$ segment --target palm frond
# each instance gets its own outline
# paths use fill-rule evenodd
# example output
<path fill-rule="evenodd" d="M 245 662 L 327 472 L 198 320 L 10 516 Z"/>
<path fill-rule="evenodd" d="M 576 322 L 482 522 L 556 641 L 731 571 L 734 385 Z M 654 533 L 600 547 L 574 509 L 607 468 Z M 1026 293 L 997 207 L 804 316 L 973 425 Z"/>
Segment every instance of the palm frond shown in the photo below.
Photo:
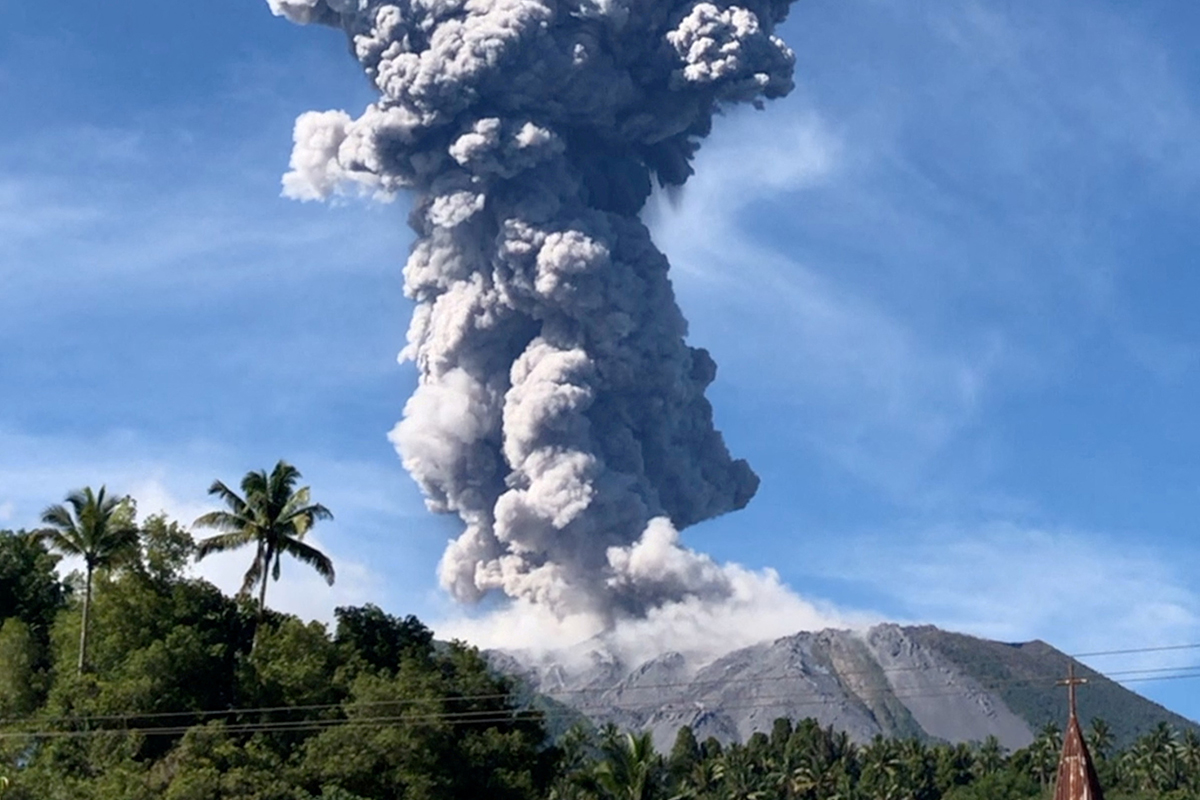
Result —
<path fill-rule="evenodd" d="M 41 540 L 63 554 L 83 557 L 90 568 L 116 566 L 136 555 L 139 534 L 131 513 L 126 513 L 126 498 L 108 495 L 103 485 L 97 493 L 88 487 L 68 493 L 65 503 L 48 507 L 42 514 L 42 521 L 52 527 L 38 534 Z"/>
<path fill-rule="evenodd" d="M 228 532 L 246 529 L 253 527 L 253 523 L 244 516 L 225 511 L 214 511 L 205 514 L 195 520 L 193 526 Z"/>
<path fill-rule="evenodd" d="M 138 529 L 133 527 L 120 527 L 106 530 L 100 538 L 89 558 L 90 563 L 96 567 L 106 568 L 122 566 L 136 559 L 139 554 L 139 541 L 140 535 Z"/>
<path fill-rule="evenodd" d="M 297 559 L 313 567 L 326 581 L 330 586 L 335 582 L 335 572 L 332 562 L 325 554 L 313 547 L 296 539 L 286 538 L 281 543 L 281 549 Z"/>
<path fill-rule="evenodd" d="M 253 498 L 265 496 L 268 494 L 268 479 L 264 470 L 248 472 L 243 478 L 241 482 L 241 487 L 247 502 L 253 502 Z"/>
<path fill-rule="evenodd" d="M 268 482 L 268 503 L 273 518 L 281 517 L 295 493 L 293 488 L 301 475 L 296 468 L 281 459 L 273 469 Z"/>
<path fill-rule="evenodd" d="M 99 516 L 104 517 L 111 516 L 128 498 L 115 495 L 108 496 L 106 486 L 102 485 L 99 491 L 94 497 L 94 506 Z"/>
<path fill-rule="evenodd" d="M 82 520 L 88 507 L 95 505 L 95 496 L 90 486 L 85 488 L 72 491 L 66 496 L 66 503 L 72 507 L 75 519 Z M 99 496 L 103 497 L 105 490 L 102 486 Z"/>
<path fill-rule="evenodd" d="M 35 532 L 35 536 L 46 546 L 56 550 L 64 555 L 73 556 L 80 556 L 84 554 L 84 549 L 77 537 L 70 534 L 78 532 L 72 528 L 70 532 L 54 529 L 44 529 Z"/>
<path fill-rule="evenodd" d="M 246 472 L 242 479 L 240 496 L 220 481 L 215 481 L 208 492 L 223 499 L 230 510 L 209 512 L 195 521 L 195 526 L 212 528 L 223 532 L 201 542 L 197 549 L 197 558 L 257 542 L 257 552 L 244 578 L 242 593 L 248 593 L 257 583 L 264 592 L 268 578 L 278 579 L 281 571 L 281 555 L 286 552 L 312 566 L 332 585 L 335 571 L 329 558 L 312 547 L 302 544 L 300 540 L 317 520 L 332 519 L 332 512 L 322 504 L 311 503 L 309 487 L 295 488 L 302 473 L 281 459 L 269 474 L 264 470 Z"/>
<path fill-rule="evenodd" d="M 63 504 L 57 504 L 48 507 L 42 512 L 41 521 L 46 524 L 53 526 L 61 531 L 66 531 L 76 529 L 76 520 Z"/>
<path fill-rule="evenodd" d="M 295 530 L 297 537 L 303 537 L 317 520 L 333 520 L 333 514 L 329 509 L 320 504 L 309 504 L 297 508 L 289 509 L 285 515 L 280 518 L 280 522 Z"/>
<path fill-rule="evenodd" d="M 285 490 L 287 494 L 291 494 L 291 490 L 295 484 L 302 476 L 299 470 L 285 461 L 279 460 L 273 470 L 270 479 L 271 486 L 278 489 Z"/>
<path fill-rule="evenodd" d="M 208 490 L 208 494 L 214 496 L 219 497 L 229 508 L 232 513 L 240 515 L 245 513 L 246 505 L 245 500 L 234 492 L 220 480 L 215 480 L 210 486 Z"/>
<path fill-rule="evenodd" d="M 256 540 L 256 538 L 254 530 L 236 530 L 204 539 L 197 546 L 195 559 L 200 560 L 213 553 L 223 552 L 239 548 Z"/>

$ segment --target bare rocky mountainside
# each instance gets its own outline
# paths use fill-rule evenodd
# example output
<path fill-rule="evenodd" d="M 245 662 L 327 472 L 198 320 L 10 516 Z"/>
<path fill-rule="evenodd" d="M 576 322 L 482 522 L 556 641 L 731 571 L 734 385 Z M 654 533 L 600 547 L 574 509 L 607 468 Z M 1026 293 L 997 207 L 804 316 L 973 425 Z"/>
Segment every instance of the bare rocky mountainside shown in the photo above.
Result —
<path fill-rule="evenodd" d="M 863 743 L 878 735 L 965 742 L 981 741 L 993 734 L 1009 750 L 1026 746 L 1046 722 L 1065 723 L 1066 694 L 1055 682 L 1066 675 L 1070 657 L 1043 642 L 1002 643 L 944 631 L 931 626 L 907 627 L 886 623 L 864 631 L 830 630 L 802 633 L 738 650 L 706 664 L 693 664 L 676 652 L 639 664 L 626 664 L 596 649 L 565 661 L 532 663 L 519 654 L 490 653 L 494 665 L 519 677 L 544 699 L 552 721 L 570 718 L 572 708 L 599 724 L 611 722 L 627 730 L 651 730 L 659 747 L 669 747 L 680 725 L 690 725 L 697 737 L 743 741 L 756 731 L 768 732 L 776 717 L 815 718 Z M 1110 726 L 1120 746 L 1164 720 L 1182 729 L 1196 725 L 1076 662 L 1076 673 L 1090 682 L 1078 695 L 1081 720 L 1102 717 Z"/>

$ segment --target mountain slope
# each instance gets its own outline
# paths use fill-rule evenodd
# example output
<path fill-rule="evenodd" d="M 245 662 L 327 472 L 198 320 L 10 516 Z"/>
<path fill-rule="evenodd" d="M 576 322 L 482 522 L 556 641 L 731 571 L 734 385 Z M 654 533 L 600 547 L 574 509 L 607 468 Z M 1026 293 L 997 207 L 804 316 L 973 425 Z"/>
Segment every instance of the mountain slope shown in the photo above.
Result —
<path fill-rule="evenodd" d="M 628 665 L 598 649 L 568 662 L 527 664 L 518 656 L 495 654 L 497 667 L 518 673 L 533 689 L 602 723 L 611 722 L 624 728 L 650 730 L 659 746 L 669 746 L 680 726 L 690 725 L 699 739 L 744 740 L 756 731 L 768 731 L 776 717 L 813 717 L 863 743 L 876 735 L 977 742 L 994 735 L 1009 749 L 1023 748 L 1046 722 L 1065 723 L 1066 693 L 1054 683 L 1065 675 L 1071 659 L 1043 642 L 1007 644 L 944 631 L 931 626 L 905 627 L 885 623 L 863 632 L 835 630 L 802 633 L 738 650 L 706 664 L 694 664 L 678 653 L 668 653 L 639 665 Z M 1096 715 L 1108 721 L 1118 745 L 1124 745 L 1162 720 L 1181 728 L 1195 725 L 1076 662 L 1076 673 L 1091 683 L 1079 692 L 1079 714 L 1085 722 Z"/>
<path fill-rule="evenodd" d="M 1035 730 L 1052 721 L 1062 726 L 1065 706 L 1064 689 L 1049 690 L 1056 681 L 1063 678 L 1069 662 L 1074 662 L 1076 675 L 1090 682 L 1078 691 L 1078 714 L 1084 725 L 1097 716 L 1109 723 L 1116 747 L 1124 747 L 1163 720 L 1180 729 L 1196 727 L 1195 723 L 1131 691 L 1040 640 L 1009 644 L 943 631 L 931 625 L 905 629 L 912 639 L 941 653 L 961 670 L 971 674 L 984 685 L 991 686 L 1003 702 Z"/>

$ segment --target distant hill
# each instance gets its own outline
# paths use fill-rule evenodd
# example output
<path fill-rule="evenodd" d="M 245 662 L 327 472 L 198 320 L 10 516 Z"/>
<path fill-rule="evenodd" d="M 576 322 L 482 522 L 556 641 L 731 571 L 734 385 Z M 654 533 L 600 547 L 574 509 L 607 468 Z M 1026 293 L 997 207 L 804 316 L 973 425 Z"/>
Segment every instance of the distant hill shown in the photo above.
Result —
<path fill-rule="evenodd" d="M 667 653 L 643 664 L 628 665 L 597 649 L 567 663 L 526 664 L 519 654 L 490 654 L 496 667 L 521 676 L 530 688 L 563 706 L 572 708 L 598 723 L 614 722 L 622 728 L 652 730 L 657 745 L 669 747 L 679 726 L 690 724 L 699 740 L 711 735 L 723 741 L 745 740 L 755 731 L 769 731 L 775 717 L 813 717 L 865 743 L 878 734 L 959 742 L 980 741 L 993 734 L 1010 750 L 1026 746 L 1048 721 L 1066 725 L 1066 692 L 1054 683 L 1065 675 L 1072 658 L 1041 641 L 1007 644 L 941 630 L 933 626 L 905 627 L 886 623 L 862 632 L 831 630 L 801 633 L 737 650 L 705 665 L 692 664 L 679 653 Z M 1075 662 L 1076 673 L 1090 682 L 1077 696 L 1082 721 L 1101 716 L 1108 722 L 1118 746 L 1124 746 L 1162 720 L 1182 729 L 1197 725 Z"/>
<path fill-rule="evenodd" d="M 1100 717 L 1110 724 L 1117 747 L 1123 748 L 1161 721 L 1166 721 L 1181 730 L 1198 727 L 1195 721 L 1189 720 L 1131 691 L 1040 640 L 1022 643 L 1004 643 L 943 631 L 931 625 L 904 629 L 907 635 L 924 646 L 937 650 L 961 669 L 992 689 L 1011 709 L 1035 730 L 1052 721 L 1064 725 L 1065 691 L 1053 683 L 1062 678 L 1067 664 L 1073 661 L 1077 676 L 1089 679 L 1088 685 L 1077 692 L 1078 715 L 1085 726 L 1092 718 Z"/>

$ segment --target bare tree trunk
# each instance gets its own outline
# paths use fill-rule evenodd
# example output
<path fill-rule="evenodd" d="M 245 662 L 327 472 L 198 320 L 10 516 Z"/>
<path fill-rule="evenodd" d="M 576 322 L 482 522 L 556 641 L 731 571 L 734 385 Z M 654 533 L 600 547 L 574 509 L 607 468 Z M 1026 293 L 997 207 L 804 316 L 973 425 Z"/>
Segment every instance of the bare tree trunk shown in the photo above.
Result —
<path fill-rule="evenodd" d="M 79 650 L 78 674 L 82 675 L 86 665 L 86 652 L 88 640 L 88 633 L 92 592 L 93 566 L 88 562 L 86 569 L 85 591 L 83 603 Z"/>
<path fill-rule="evenodd" d="M 257 645 L 260 630 L 265 618 L 265 597 L 269 575 L 270 555 L 270 549 L 268 548 L 267 553 L 267 557 L 264 561 L 264 565 L 260 579 L 261 581 L 259 592 L 257 615 L 251 647 L 252 655 Z"/>
<path fill-rule="evenodd" d="M 265 568 L 262 576 L 259 596 L 258 611 L 258 620 L 260 624 L 265 617 L 265 597 L 268 579 L 268 574 Z"/>

